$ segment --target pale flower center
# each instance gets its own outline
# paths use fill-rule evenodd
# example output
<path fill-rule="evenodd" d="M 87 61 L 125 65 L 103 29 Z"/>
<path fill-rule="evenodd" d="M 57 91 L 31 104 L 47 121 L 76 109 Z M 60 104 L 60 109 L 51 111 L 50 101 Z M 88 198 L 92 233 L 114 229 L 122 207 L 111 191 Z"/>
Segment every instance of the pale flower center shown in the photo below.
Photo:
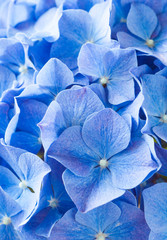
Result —
<path fill-rule="evenodd" d="M 107 236 L 105 233 L 98 233 L 96 236 L 96 240 L 105 240 Z"/>
<path fill-rule="evenodd" d="M 50 207 L 53 208 L 57 208 L 58 204 L 58 200 L 54 198 L 51 197 L 51 200 L 48 200 L 49 204 Z"/>
<path fill-rule="evenodd" d="M 167 115 L 166 114 L 162 116 L 160 120 L 161 122 L 166 123 L 167 123 Z"/>
<path fill-rule="evenodd" d="M 100 167 L 103 168 L 103 169 L 108 167 L 108 161 L 105 159 L 101 159 L 99 162 Z"/>
<path fill-rule="evenodd" d="M 151 39 L 147 39 L 146 41 L 146 45 L 151 48 L 155 46 L 154 40 Z"/>
<path fill-rule="evenodd" d="M 26 73 L 27 71 L 27 66 L 25 65 L 20 65 L 19 70 L 20 73 Z"/>
<path fill-rule="evenodd" d="M 11 224 L 11 218 L 7 216 L 4 216 L 2 219 L 2 224 L 7 225 Z"/>
<path fill-rule="evenodd" d="M 102 85 L 106 85 L 108 82 L 108 78 L 106 77 L 102 77 L 100 78 L 100 82 Z"/>
<path fill-rule="evenodd" d="M 27 182 L 23 180 L 23 182 L 22 180 L 19 184 L 19 187 L 23 189 L 23 190 L 27 188 Z"/>

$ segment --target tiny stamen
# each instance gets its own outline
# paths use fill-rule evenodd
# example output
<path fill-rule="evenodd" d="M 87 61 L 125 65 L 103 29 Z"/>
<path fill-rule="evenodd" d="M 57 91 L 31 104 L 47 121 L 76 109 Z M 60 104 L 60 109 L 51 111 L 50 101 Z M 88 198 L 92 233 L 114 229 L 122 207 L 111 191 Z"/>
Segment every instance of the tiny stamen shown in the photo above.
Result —
<path fill-rule="evenodd" d="M 99 162 L 100 167 L 103 169 L 108 167 L 108 161 L 105 159 L 101 159 Z"/>
<path fill-rule="evenodd" d="M 109 82 L 107 77 L 101 77 L 100 79 L 100 83 L 104 86 Z"/>
<path fill-rule="evenodd" d="M 20 74 L 21 72 L 22 74 L 27 72 L 27 66 L 25 65 L 20 65 L 19 70 Z"/>
<path fill-rule="evenodd" d="M 153 48 L 155 45 L 154 40 L 152 39 L 147 39 L 146 44 L 148 47 Z"/>
<path fill-rule="evenodd" d="M 96 240 L 105 240 L 107 236 L 105 233 L 98 233 L 96 236 Z"/>
<path fill-rule="evenodd" d="M 51 200 L 48 200 L 49 204 L 50 207 L 53 208 L 57 208 L 58 206 L 58 200 L 54 198 L 51 197 Z"/>
<path fill-rule="evenodd" d="M 11 218 L 7 216 L 4 216 L 2 219 L 2 224 L 7 225 L 11 224 Z"/>
<path fill-rule="evenodd" d="M 167 123 L 167 114 L 166 114 L 162 116 L 160 120 L 161 122 L 166 123 Z"/>
<path fill-rule="evenodd" d="M 22 180 L 19 184 L 19 187 L 23 189 L 23 190 L 27 188 L 27 182 L 23 180 L 23 182 Z"/>

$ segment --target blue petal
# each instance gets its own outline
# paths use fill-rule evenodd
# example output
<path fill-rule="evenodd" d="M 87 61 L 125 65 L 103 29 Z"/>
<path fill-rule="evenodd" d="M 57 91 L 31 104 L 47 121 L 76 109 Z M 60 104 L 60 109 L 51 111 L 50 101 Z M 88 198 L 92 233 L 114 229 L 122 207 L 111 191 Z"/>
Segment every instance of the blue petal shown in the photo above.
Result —
<path fill-rule="evenodd" d="M 166 233 L 167 231 L 167 214 L 166 216 L 167 208 L 167 183 L 161 183 L 153 186 L 144 190 L 143 193 L 144 203 L 145 213 L 145 217 L 148 224 L 151 230 L 152 230 L 156 233 Z M 151 205 L 150 203 L 151 201 Z"/>
<path fill-rule="evenodd" d="M 122 189 L 130 189 L 135 187 L 143 181 L 148 174 L 152 171 L 157 169 L 157 164 L 152 160 L 150 151 L 148 146 L 145 142 L 145 141 L 137 139 L 138 140 L 133 143 L 132 141 L 132 143 L 127 149 L 116 155 L 111 158 L 109 162 L 109 168 L 112 173 L 112 177 L 114 186 L 115 186 Z"/>
<path fill-rule="evenodd" d="M 89 240 L 93 240 L 91 239 L 95 238 L 96 232 L 91 229 L 91 226 L 88 228 L 80 224 L 79 224 L 75 221 L 75 217 L 76 209 L 72 209 L 68 211 L 61 220 L 57 223 L 53 229 L 52 234 L 51 232 L 50 240 L 54 240 L 56 235 L 57 237 L 57 238 L 61 240 L 65 239 L 72 240 L 82 240 L 84 239 Z"/>
<path fill-rule="evenodd" d="M 135 98 L 135 96 L 134 89 L 135 91 L 134 84 L 134 79 L 128 81 L 117 81 L 111 80 L 109 84 L 107 84 L 108 94 L 108 101 L 112 104 L 116 105 L 120 104 L 124 102 L 131 101 Z M 120 79 L 121 80 L 121 76 Z M 123 76 L 123 73 L 122 74 Z"/>
<path fill-rule="evenodd" d="M 83 74 L 94 77 L 99 78 L 104 75 L 103 64 L 103 58 L 106 52 L 110 50 L 109 49 L 103 46 L 98 45 L 89 43 L 85 44 L 84 44 L 81 49 L 78 58 L 78 62 L 79 72 Z"/>
<path fill-rule="evenodd" d="M 155 144 L 155 147 L 156 153 L 162 164 L 162 166 L 160 170 L 159 171 L 160 174 L 166 176 L 167 176 L 167 149 L 165 149 L 161 147 L 157 144 Z"/>
<path fill-rule="evenodd" d="M 39 137 L 33 135 L 23 131 L 17 131 L 19 132 L 14 132 L 11 136 L 10 141 L 7 143 L 15 147 L 24 149 L 30 152 L 37 154 L 41 148 L 41 143 L 39 139 Z"/>
<path fill-rule="evenodd" d="M 125 149 L 128 145 L 130 140 L 130 131 L 128 126 L 122 117 L 116 113 L 116 112 L 111 109 L 105 109 L 86 120 L 83 126 L 82 135 L 85 142 L 89 147 L 91 149 L 102 158 L 104 158 L 108 159 L 119 152 L 120 152 Z"/>
<path fill-rule="evenodd" d="M 55 95 L 56 95 L 61 91 L 65 89 L 66 87 L 74 82 L 73 74 L 68 68 L 68 67 L 59 60 L 54 58 L 51 58 L 40 71 L 37 76 L 36 80 L 37 84 L 38 84 L 43 87 L 46 88 Z"/>
<path fill-rule="evenodd" d="M 93 26 L 92 30 L 94 42 L 98 44 L 109 44 L 111 40 L 110 41 L 111 32 L 109 24 L 110 16 L 111 5 L 111 1 L 110 0 L 105 2 L 97 4 L 96 4 L 90 9 L 89 13 L 92 19 Z"/>
<path fill-rule="evenodd" d="M 86 212 L 104 204 L 124 194 L 125 191 L 120 189 L 115 188 L 112 184 L 111 173 L 107 170 L 102 171 L 101 172 L 99 168 L 96 168 L 89 176 L 85 177 L 78 177 L 68 170 L 66 170 L 63 174 L 63 178 L 64 184 L 68 194 L 81 212 Z"/>
<path fill-rule="evenodd" d="M 160 138 L 167 142 L 167 135 L 166 137 L 167 129 L 167 124 L 165 123 L 161 123 L 157 126 L 153 126 L 153 129 L 152 129 L 155 134 Z"/>
<path fill-rule="evenodd" d="M 167 238 L 167 234 L 165 233 L 155 233 L 152 231 L 151 231 L 149 236 L 149 240 L 158 240 L 156 239 L 161 240 L 166 240 Z"/>
<path fill-rule="evenodd" d="M 47 107 L 44 103 L 38 101 L 33 99 L 28 99 L 26 100 L 20 101 L 19 104 L 20 112 L 18 121 L 17 125 L 17 129 L 23 131 L 27 132 L 36 136 L 39 136 L 39 129 L 37 125 L 37 123 L 39 123 L 43 117 L 46 111 Z"/>
<path fill-rule="evenodd" d="M 0 39 L 0 46 L 1 44 L 0 53 L 0 60 L 6 63 L 12 64 L 20 66 L 20 65 L 24 65 L 25 61 L 24 49 L 22 44 L 14 39 L 9 39 L 3 38 L 5 39 Z"/>
<path fill-rule="evenodd" d="M 137 240 L 139 239 L 139 235 L 141 240 L 145 240 L 148 239 L 149 231 L 149 229 L 145 221 L 143 212 L 135 206 L 128 204 L 124 202 L 119 202 L 122 204 L 119 204 L 121 209 L 121 216 L 118 221 L 114 224 L 109 226 L 105 231 L 106 235 L 108 232 L 109 238 L 110 238 L 114 240 L 131 240 L 129 239 Z"/>
<path fill-rule="evenodd" d="M 151 75 L 147 74 L 143 76 L 142 81 L 142 92 L 144 96 L 144 99 L 143 106 L 146 110 L 148 115 L 159 116 L 159 117 L 164 114 L 166 113 L 167 109 L 167 93 L 166 95 L 167 89 L 167 79 L 164 77 L 160 75 Z"/>
<path fill-rule="evenodd" d="M 32 188 L 34 190 L 35 194 L 39 195 L 41 184 L 42 181 L 45 175 L 50 172 L 50 167 L 37 156 L 31 153 L 27 152 L 28 153 L 25 153 L 20 156 L 18 164 L 24 175 L 24 179 L 23 180 L 27 181 L 28 186 Z"/>
<path fill-rule="evenodd" d="M 77 67 L 77 57 L 79 52 L 82 45 L 88 41 L 92 39 L 90 39 L 92 28 L 92 20 L 89 14 L 86 12 L 82 10 L 67 10 L 65 11 L 64 11 L 62 16 L 59 22 L 60 34 L 60 38 L 54 43 L 53 44 L 51 50 L 51 57 L 55 57 L 59 59 L 65 63 L 70 69 L 73 69 Z"/>
<path fill-rule="evenodd" d="M 5 90 L 6 90 L 12 87 L 14 83 L 15 80 L 16 82 L 16 78 L 14 74 L 14 73 L 7 68 L 2 65 L 0 65 L 0 77 L 1 81 L 0 88 L 0 98 L 2 94 Z"/>
<path fill-rule="evenodd" d="M 48 156 L 54 157 L 54 158 L 77 175 L 82 176 L 88 175 L 93 168 L 97 165 L 98 165 L 98 161 L 100 160 L 99 156 L 94 153 L 84 142 L 81 135 L 81 127 L 77 126 L 72 126 L 74 127 L 67 128 L 60 136 L 51 146 L 48 152 Z"/>
<path fill-rule="evenodd" d="M 49 42 L 53 42 L 57 40 L 59 37 L 59 29 L 58 24 L 60 17 L 61 19 L 62 11 L 62 7 L 57 8 L 53 7 L 54 8 L 51 8 L 40 17 L 35 24 L 34 28 L 36 32 L 33 34 L 31 38 L 34 39 L 34 38 L 38 39 L 39 38 L 43 38 L 47 41 Z"/>
<path fill-rule="evenodd" d="M 0 166 L 0 173 L 1 171 L 0 178 L 0 184 L 4 191 L 8 193 L 12 198 L 16 200 L 20 196 L 22 192 L 21 188 L 19 188 L 19 185 L 20 181 L 16 175 L 15 176 L 10 170 L 5 167 Z"/>
<path fill-rule="evenodd" d="M 62 111 L 59 105 L 56 101 L 52 101 L 46 112 L 46 113 L 41 121 L 38 125 L 40 127 L 41 133 L 41 137 L 43 145 L 46 151 L 49 147 L 59 136 L 64 130 L 66 127 L 66 123 L 65 123 Z"/>
<path fill-rule="evenodd" d="M 111 225 L 118 220 L 121 214 L 121 212 L 118 206 L 112 202 L 109 203 L 94 209 L 84 214 L 78 211 L 75 216 L 75 220 L 79 223 L 89 228 L 91 225 L 91 228 L 97 232 L 103 231 L 110 225 Z"/>
<path fill-rule="evenodd" d="M 157 18 L 155 13 L 151 8 L 146 5 L 142 4 L 132 4 L 127 19 L 127 26 L 130 31 L 135 35 L 143 39 L 144 40 L 150 39 L 151 36 L 157 25 Z"/>
<path fill-rule="evenodd" d="M 146 45 L 144 40 L 136 38 L 137 37 L 134 37 L 127 33 L 123 32 L 118 32 L 117 35 L 118 40 L 122 48 L 126 48 L 131 47 L 132 49 L 134 48 L 138 50 L 146 53 L 153 54 L 153 51 Z"/>
<path fill-rule="evenodd" d="M 8 113 L 9 109 L 9 105 L 5 103 L 1 102 L 0 103 L 0 138 L 1 138 L 3 137 L 7 126 L 9 121 Z"/>
<path fill-rule="evenodd" d="M 47 237 L 49 237 L 51 233 L 52 229 L 54 225 L 62 216 L 62 214 L 61 214 L 56 210 L 58 209 L 50 209 L 49 213 L 48 214 L 45 218 L 38 226 L 36 230 L 36 234 L 40 236 Z"/>
<path fill-rule="evenodd" d="M 87 117 L 91 114 L 98 111 L 103 110 L 104 106 L 100 100 L 94 92 L 90 89 L 85 87 L 86 88 L 82 88 L 74 90 L 69 90 L 63 91 L 57 96 L 56 100 L 59 104 L 62 109 L 64 117 L 67 127 L 77 125 L 83 125 L 84 122 Z"/>

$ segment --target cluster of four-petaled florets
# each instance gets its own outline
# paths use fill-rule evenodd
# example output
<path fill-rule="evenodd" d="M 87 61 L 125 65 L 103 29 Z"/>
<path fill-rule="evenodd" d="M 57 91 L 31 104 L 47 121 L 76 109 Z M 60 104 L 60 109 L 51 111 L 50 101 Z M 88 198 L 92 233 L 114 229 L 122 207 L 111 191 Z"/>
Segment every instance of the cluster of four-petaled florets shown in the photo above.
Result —
<path fill-rule="evenodd" d="M 0 240 L 7 240 L 149 240 L 167 240 L 167 183 L 165 183 L 167 174 L 167 152 L 166 148 L 167 135 L 167 1 L 125 0 L 62 0 L 40 0 L 0 1 L 0 163 Z"/>

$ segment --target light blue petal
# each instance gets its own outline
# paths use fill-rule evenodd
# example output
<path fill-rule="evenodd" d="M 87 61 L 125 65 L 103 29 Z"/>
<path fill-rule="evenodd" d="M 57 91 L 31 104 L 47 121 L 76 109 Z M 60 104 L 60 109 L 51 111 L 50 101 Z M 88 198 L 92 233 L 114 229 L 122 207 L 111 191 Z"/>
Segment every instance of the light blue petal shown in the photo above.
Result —
<path fill-rule="evenodd" d="M 62 12 L 62 8 L 61 6 L 58 8 L 54 7 L 50 9 L 40 16 L 36 22 L 34 27 L 35 31 L 31 38 L 33 39 L 36 38 L 36 39 L 43 38 L 47 41 L 49 42 L 53 42 L 57 40 L 59 37 L 59 28 L 58 24 L 60 17 L 61 19 Z"/>
<path fill-rule="evenodd" d="M 83 212 L 87 212 L 108 202 L 124 194 L 125 191 L 120 189 L 115 188 L 112 183 L 111 174 L 107 169 L 101 171 L 100 168 L 96 168 L 89 176 L 85 177 L 78 177 L 68 170 L 66 170 L 63 174 L 63 179 L 66 190 L 69 195 L 79 210 L 79 211 Z"/>
<path fill-rule="evenodd" d="M 16 81 L 16 78 L 13 72 L 11 71 L 6 67 L 2 65 L 0 65 L 0 98 L 2 94 L 5 90 L 6 90 L 11 88 L 13 85 L 14 81 Z"/>
<path fill-rule="evenodd" d="M 67 128 L 54 143 L 50 147 L 47 155 L 53 157 L 67 168 L 77 175 L 82 176 L 88 175 L 93 168 L 97 165 L 98 165 L 98 161 L 100 160 L 99 156 L 90 149 L 85 143 L 82 138 L 81 131 L 81 127 L 79 126 L 72 126 L 74 127 Z"/>
<path fill-rule="evenodd" d="M 89 228 L 91 225 L 91 228 L 97 232 L 103 231 L 110 225 L 111 225 L 118 220 L 121 214 L 121 211 L 117 205 L 112 202 L 109 203 L 104 205 L 103 205 L 88 212 L 84 214 L 78 211 L 75 216 L 75 220 L 79 223 Z"/>
<path fill-rule="evenodd" d="M 49 60 L 40 71 L 37 76 L 36 80 L 37 84 L 38 84 L 43 87 L 46 88 L 56 96 L 59 92 L 65 89 L 66 87 L 74 82 L 73 73 L 69 70 L 67 66 L 59 60 L 54 58 L 53 58 Z"/>
<path fill-rule="evenodd" d="M 105 2 L 96 4 L 90 9 L 89 13 L 92 19 L 93 26 L 92 31 L 93 39 L 95 43 L 102 44 L 106 44 L 110 42 L 111 30 L 109 25 L 111 6 L 111 2 L 110 0 Z"/>
<path fill-rule="evenodd" d="M 150 229 L 154 231 L 154 233 L 167 233 L 167 216 L 166 211 L 167 213 L 167 183 L 160 183 L 144 190 L 143 193 L 144 203 L 145 213 L 145 217 Z"/>
<path fill-rule="evenodd" d="M 77 67 L 77 59 L 81 46 L 88 41 L 90 41 L 91 34 L 92 30 L 92 20 L 90 16 L 86 11 L 80 10 L 65 10 L 59 22 L 60 34 L 60 38 L 54 43 L 53 44 L 51 50 L 51 57 L 55 57 L 59 59 L 65 63 L 70 69 L 73 69 Z"/>
<path fill-rule="evenodd" d="M 144 40 L 150 39 L 151 36 L 157 25 L 157 18 L 155 13 L 151 8 L 146 5 L 142 4 L 132 4 L 127 19 L 127 26 L 130 31 L 135 35 L 143 39 Z"/>
<path fill-rule="evenodd" d="M 125 102 L 134 100 L 135 96 L 134 80 L 133 79 L 126 81 L 117 81 L 111 80 L 109 84 L 107 84 L 108 94 L 108 101 L 112 104 L 117 105 L 122 103 Z M 121 80 L 121 76 L 120 79 Z"/>
<path fill-rule="evenodd" d="M 69 239 L 67 240 L 81 240 L 85 239 L 87 240 L 91 240 L 95 238 L 96 232 L 91 229 L 91 225 L 90 228 L 89 228 L 77 223 L 75 220 L 75 217 L 76 209 L 72 209 L 68 211 L 60 221 L 56 224 L 55 223 L 55 227 L 54 227 L 50 237 L 49 240 L 55 240 L 55 237 L 56 235 L 59 240 Z"/>
<path fill-rule="evenodd" d="M 144 96 L 144 99 L 143 106 L 146 110 L 148 115 L 156 116 L 159 117 L 164 114 L 166 114 L 167 108 L 167 79 L 164 77 L 160 75 L 153 75 L 147 74 L 142 77 L 142 92 Z"/>
<path fill-rule="evenodd" d="M 75 90 L 71 89 L 69 90 L 63 91 L 57 96 L 56 100 L 59 104 L 62 110 L 67 127 L 73 126 L 76 125 L 83 125 L 84 122 L 87 117 L 91 114 L 95 112 L 97 112 L 105 108 L 104 107 L 104 106 L 96 94 L 89 88 L 84 87 L 84 88 L 77 89 Z"/>
<path fill-rule="evenodd" d="M 152 160 L 150 151 L 148 146 L 145 141 L 141 139 L 141 140 L 137 139 L 137 141 L 131 143 L 127 149 L 116 155 L 111 158 L 109 162 L 109 168 L 112 173 L 112 177 L 114 186 L 115 186 L 122 189 L 130 189 L 135 187 L 143 181 L 148 174 L 152 171 L 157 169 L 158 167 L 156 163 Z"/>
<path fill-rule="evenodd" d="M 128 145 L 130 140 L 130 132 L 129 128 L 124 119 L 113 110 L 111 109 L 105 109 L 94 115 L 85 121 L 82 132 L 83 139 L 85 142 L 89 147 L 91 149 L 102 158 L 108 159 L 119 152 L 120 152 L 125 149 Z"/>

